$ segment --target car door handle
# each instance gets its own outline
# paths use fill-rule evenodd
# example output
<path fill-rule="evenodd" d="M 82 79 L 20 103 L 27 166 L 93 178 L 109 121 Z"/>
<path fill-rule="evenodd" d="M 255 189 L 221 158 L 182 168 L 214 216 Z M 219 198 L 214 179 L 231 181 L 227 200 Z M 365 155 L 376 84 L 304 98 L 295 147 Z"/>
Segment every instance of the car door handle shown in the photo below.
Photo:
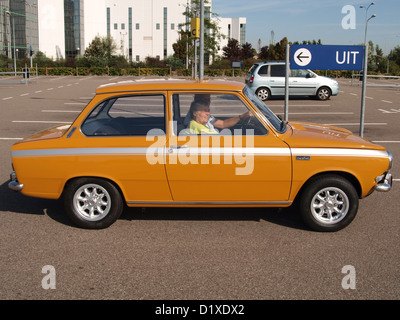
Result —
<path fill-rule="evenodd" d="M 171 145 L 169 149 L 169 153 L 171 153 L 175 150 L 184 149 L 186 149 L 190 147 L 187 145 Z"/>

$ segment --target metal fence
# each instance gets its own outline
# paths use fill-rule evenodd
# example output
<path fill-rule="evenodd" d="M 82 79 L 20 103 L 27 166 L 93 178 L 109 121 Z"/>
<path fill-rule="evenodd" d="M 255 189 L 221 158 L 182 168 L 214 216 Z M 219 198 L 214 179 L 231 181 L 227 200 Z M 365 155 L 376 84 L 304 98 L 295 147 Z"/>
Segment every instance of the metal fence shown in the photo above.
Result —
<path fill-rule="evenodd" d="M 23 68 L 21 72 L 0 72 L 0 83 L 18 83 L 27 84 L 30 82 L 34 81 L 36 82 L 38 78 L 37 67 L 35 74 L 31 74 L 29 68 Z M 33 75 L 34 77 L 31 76 Z"/>
<path fill-rule="evenodd" d="M 396 83 L 381 83 L 383 84 L 375 83 L 367 83 L 367 86 L 382 87 L 400 88 L 400 81 L 400 76 L 394 76 L 374 75 L 367 75 L 367 79 L 390 79 L 394 80 L 399 81 L 399 83 L 395 84 Z M 362 84 L 362 79 L 363 75 L 362 73 L 358 73 L 358 74 L 353 73 L 352 75 L 351 84 L 352 86 L 355 85 L 357 86 Z"/>

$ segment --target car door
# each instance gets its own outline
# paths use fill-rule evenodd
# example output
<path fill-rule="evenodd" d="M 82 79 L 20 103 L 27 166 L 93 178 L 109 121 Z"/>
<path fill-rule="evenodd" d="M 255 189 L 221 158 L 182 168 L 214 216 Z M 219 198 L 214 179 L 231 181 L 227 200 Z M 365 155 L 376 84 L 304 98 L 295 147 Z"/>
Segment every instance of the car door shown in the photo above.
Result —
<path fill-rule="evenodd" d="M 166 98 L 164 92 L 141 92 L 141 93 L 118 95 L 114 94 L 106 98 L 95 107 L 85 119 L 80 130 L 84 138 L 80 143 L 84 149 L 87 156 L 80 158 L 75 170 L 78 176 L 96 176 L 106 178 L 116 183 L 121 189 L 128 204 L 156 201 L 168 201 L 172 199 L 165 172 L 165 166 L 163 162 L 155 163 L 149 161 L 149 150 L 154 143 L 156 137 L 159 141 L 158 153 L 163 154 L 166 140 Z"/>
<path fill-rule="evenodd" d="M 301 69 L 291 70 L 291 76 L 289 81 L 290 85 L 290 90 L 289 88 L 290 95 L 314 95 L 316 92 L 317 80 L 313 73 L 309 70 Z"/>
<path fill-rule="evenodd" d="M 271 89 L 271 95 L 273 96 L 280 95 L 284 95 L 285 93 L 285 68 L 286 68 L 284 64 L 273 64 L 269 66 L 271 67 L 270 68 L 269 86 Z"/>
<path fill-rule="evenodd" d="M 189 110 L 191 103 L 196 99 L 195 92 L 173 92 L 168 96 L 171 103 L 173 119 L 170 126 L 166 157 L 166 169 L 173 200 L 178 203 L 227 204 L 253 203 L 258 204 L 287 201 L 289 194 L 291 182 L 291 167 L 290 152 L 287 145 L 265 127 L 257 117 L 244 118 L 230 128 L 219 128 L 219 134 L 203 134 L 197 135 L 187 131 Z M 239 115 L 245 115 L 249 110 L 256 116 L 255 110 L 250 108 L 239 93 L 214 92 L 209 94 L 210 105 L 212 116 L 217 119 L 213 124 L 217 126 L 217 120 L 227 120 L 235 122 Z"/>

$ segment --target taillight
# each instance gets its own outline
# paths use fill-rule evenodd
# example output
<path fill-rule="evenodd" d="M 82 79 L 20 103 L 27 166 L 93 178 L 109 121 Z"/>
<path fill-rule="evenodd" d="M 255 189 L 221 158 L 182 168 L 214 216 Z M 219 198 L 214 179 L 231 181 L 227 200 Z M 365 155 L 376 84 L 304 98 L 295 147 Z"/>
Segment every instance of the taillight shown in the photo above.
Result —
<path fill-rule="evenodd" d="M 249 80 L 249 83 L 253 83 L 254 79 L 254 74 L 252 74 Z"/>

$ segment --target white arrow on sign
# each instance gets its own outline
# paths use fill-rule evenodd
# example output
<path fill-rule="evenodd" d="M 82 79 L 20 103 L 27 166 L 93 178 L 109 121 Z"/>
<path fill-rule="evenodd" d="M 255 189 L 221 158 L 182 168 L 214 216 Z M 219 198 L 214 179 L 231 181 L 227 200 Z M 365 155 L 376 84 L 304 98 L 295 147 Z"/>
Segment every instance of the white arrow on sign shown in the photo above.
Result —
<path fill-rule="evenodd" d="M 311 62 L 312 56 L 310 51 L 304 48 L 301 48 L 297 50 L 294 55 L 294 61 L 297 65 L 302 66 L 306 66 Z"/>

